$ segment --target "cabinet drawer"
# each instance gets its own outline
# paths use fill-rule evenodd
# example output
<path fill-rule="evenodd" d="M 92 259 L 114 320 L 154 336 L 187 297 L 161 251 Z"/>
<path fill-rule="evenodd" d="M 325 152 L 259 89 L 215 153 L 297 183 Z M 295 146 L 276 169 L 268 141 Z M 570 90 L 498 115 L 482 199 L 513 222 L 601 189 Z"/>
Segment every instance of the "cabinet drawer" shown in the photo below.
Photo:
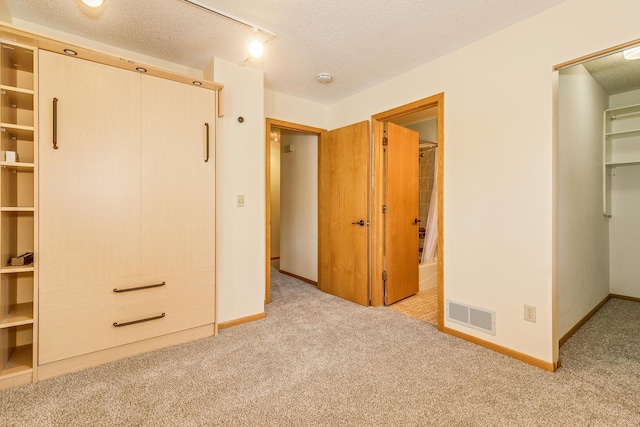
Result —
<path fill-rule="evenodd" d="M 214 323 L 215 315 L 214 292 L 214 269 L 191 272 L 174 273 L 161 279 L 152 276 L 137 279 L 142 283 L 166 282 L 166 286 L 123 293 L 114 293 L 112 284 L 106 289 L 81 290 L 59 289 L 60 293 L 55 293 L 55 288 L 49 289 L 41 298 L 39 356 L 39 364 L 43 364 L 195 327 Z M 121 324 L 160 316 L 163 312 L 165 317 L 118 327 L 114 326 L 114 322 Z M 79 296 L 82 303 L 75 297 L 75 304 L 71 301 L 60 301 L 60 296 L 75 296 Z"/>

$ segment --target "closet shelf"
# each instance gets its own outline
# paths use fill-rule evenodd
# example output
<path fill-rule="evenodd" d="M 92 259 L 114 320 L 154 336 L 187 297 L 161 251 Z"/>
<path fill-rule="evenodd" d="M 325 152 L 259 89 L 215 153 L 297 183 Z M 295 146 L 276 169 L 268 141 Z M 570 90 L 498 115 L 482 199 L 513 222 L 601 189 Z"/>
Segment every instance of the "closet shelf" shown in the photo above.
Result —
<path fill-rule="evenodd" d="M 631 137 L 632 136 L 636 136 L 640 135 L 640 129 L 634 129 L 630 130 L 605 133 L 606 138 L 607 137 L 618 136 L 627 136 Z"/>
<path fill-rule="evenodd" d="M 4 318 L 0 319 L 0 329 L 8 328 L 22 325 L 33 324 L 33 302 L 18 304 L 11 307 L 8 314 Z"/>
<path fill-rule="evenodd" d="M 604 164 L 607 166 L 615 166 L 634 165 L 640 165 L 640 160 L 636 160 L 638 161 L 630 161 L 612 162 L 608 162 Z"/>

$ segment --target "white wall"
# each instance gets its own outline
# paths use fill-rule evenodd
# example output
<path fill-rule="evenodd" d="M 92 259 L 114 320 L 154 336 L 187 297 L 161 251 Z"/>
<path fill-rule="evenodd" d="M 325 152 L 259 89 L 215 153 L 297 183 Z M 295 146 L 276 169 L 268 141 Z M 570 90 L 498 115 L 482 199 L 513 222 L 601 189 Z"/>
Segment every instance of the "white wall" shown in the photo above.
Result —
<path fill-rule="evenodd" d="M 271 241 L 270 254 L 271 258 L 280 257 L 280 168 L 280 150 L 281 145 L 280 141 L 271 141 L 270 146 L 270 210 L 271 232 L 270 237 Z"/>
<path fill-rule="evenodd" d="M 557 337 L 554 266 L 556 261 L 554 250 L 554 113 L 554 65 L 606 48 L 640 38 L 637 17 L 640 13 L 640 2 L 629 0 L 567 0 L 557 6 L 449 54 L 335 104 L 331 107 L 330 128 L 335 128 L 369 118 L 374 114 L 441 92 L 445 92 L 444 167 L 444 226 L 445 298 L 496 311 L 496 335 L 492 336 L 446 321 L 446 326 L 548 362 L 557 359 Z M 537 323 L 526 322 L 523 318 L 523 304 L 537 306 Z"/>
<path fill-rule="evenodd" d="M 281 191 L 280 270 L 317 282 L 318 272 L 318 136 L 289 132 L 283 130 L 281 134 Z M 287 147 L 293 147 L 293 151 L 287 152 Z"/>
<path fill-rule="evenodd" d="M 582 64 L 560 71 L 558 101 L 559 201 L 559 286 L 559 336 L 564 335 L 609 294 L 609 243 L 608 220 L 603 214 L 602 189 L 603 184 L 602 165 L 602 123 L 603 111 L 608 108 L 608 95 Z"/>
<path fill-rule="evenodd" d="M 632 166 L 617 166 L 612 169 L 611 188 L 611 217 L 609 221 L 610 241 L 610 260 L 611 270 L 610 285 L 611 293 L 633 297 L 640 298 L 640 264 L 637 259 L 640 252 L 640 205 L 640 164 Z M 609 98 L 609 107 L 614 108 L 629 105 L 640 104 L 640 90 L 636 90 L 614 95 Z M 640 128 L 640 118 L 637 123 L 633 128 Z"/>
<path fill-rule="evenodd" d="M 219 119 L 216 153 L 217 157 L 217 220 L 218 244 L 217 248 L 218 264 L 218 321 L 223 322 L 233 320 L 264 312 L 266 255 L 265 168 L 266 150 L 263 93 L 263 74 L 248 67 L 242 67 L 228 61 L 216 58 L 213 65 L 213 77 L 215 81 L 224 85 L 225 95 L 224 117 Z M 245 207 L 236 207 L 236 197 L 239 193 L 244 195 Z M 242 124 L 236 119 L 241 116 L 245 119 Z"/>

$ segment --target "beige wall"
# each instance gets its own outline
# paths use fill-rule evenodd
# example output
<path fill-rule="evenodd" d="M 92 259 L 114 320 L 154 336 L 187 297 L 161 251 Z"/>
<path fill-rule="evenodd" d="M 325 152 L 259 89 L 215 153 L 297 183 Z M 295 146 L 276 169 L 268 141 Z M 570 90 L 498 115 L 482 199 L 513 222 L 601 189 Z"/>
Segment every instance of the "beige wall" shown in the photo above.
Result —
<path fill-rule="evenodd" d="M 581 64 L 560 72 L 559 85 L 558 131 L 559 193 L 559 222 L 558 226 L 559 240 L 559 335 L 563 336 L 609 294 L 609 224 L 603 213 L 602 188 L 603 184 L 602 165 L 602 115 L 608 104 L 608 95 Z"/>
<path fill-rule="evenodd" d="M 266 161 L 265 126 L 263 102 L 263 74 L 258 71 L 216 58 L 213 67 L 215 81 L 224 84 L 226 95 L 225 116 L 218 121 L 217 156 L 217 215 L 218 297 L 219 322 L 224 322 L 264 312 L 266 255 L 265 167 Z M 236 207 L 237 194 L 244 194 L 245 207 Z M 244 119 L 243 124 L 237 120 L 241 115 Z"/>
<path fill-rule="evenodd" d="M 317 282 L 318 272 L 318 136 L 289 132 L 283 130 L 281 134 L 281 198 L 280 269 L 312 281 Z M 292 148 L 290 152 L 286 152 L 288 147 Z"/>
<path fill-rule="evenodd" d="M 264 90 L 265 117 L 285 121 L 292 123 L 315 127 L 328 130 L 330 107 L 326 105 L 317 103 L 292 96 L 269 90 Z"/>

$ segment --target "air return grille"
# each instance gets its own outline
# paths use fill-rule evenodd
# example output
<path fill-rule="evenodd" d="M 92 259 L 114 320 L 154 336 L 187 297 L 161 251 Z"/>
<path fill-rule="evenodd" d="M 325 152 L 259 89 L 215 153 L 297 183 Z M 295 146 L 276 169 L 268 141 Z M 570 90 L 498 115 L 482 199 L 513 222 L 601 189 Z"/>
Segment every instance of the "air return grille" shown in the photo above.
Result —
<path fill-rule="evenodd" d="M 452 301 L 448 300 L 446 306 L 447 320 L 479 330 L 490 334 L 495 335 L 495 312 L 490 311 L 478 308 Z"/>

